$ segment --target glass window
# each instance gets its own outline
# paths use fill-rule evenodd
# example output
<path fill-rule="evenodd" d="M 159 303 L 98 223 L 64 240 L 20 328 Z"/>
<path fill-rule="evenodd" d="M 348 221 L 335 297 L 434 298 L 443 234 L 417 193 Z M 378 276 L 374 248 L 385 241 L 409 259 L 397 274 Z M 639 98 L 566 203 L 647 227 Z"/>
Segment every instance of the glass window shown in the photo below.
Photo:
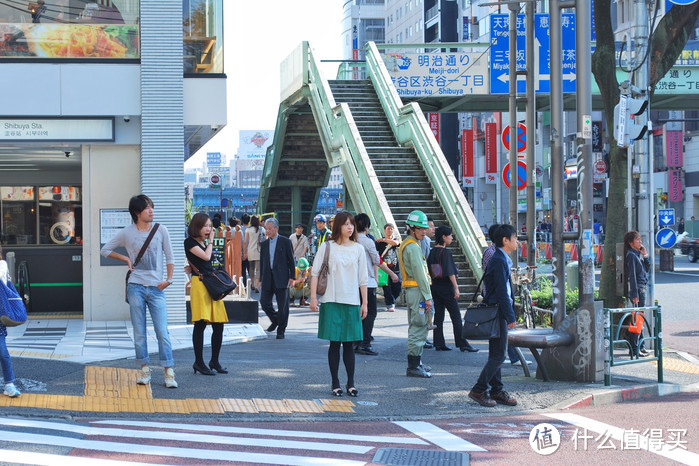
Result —
<path fill-rule="evenodd" d="M 106 59 L 140 59 L 139 0 L 120 0 L 93 2 L 82 0 L 37 0 L 26 2 L 12 1 L 0 3 L 0 58 L 31 58 L 59 59 L 63 58 Z"/>
<path fill-rule="evenodd" d="M 184 74 L 215 73 L 223 73 L 223 0 L 184 0 L 183 7 L 184 70 Z"/>

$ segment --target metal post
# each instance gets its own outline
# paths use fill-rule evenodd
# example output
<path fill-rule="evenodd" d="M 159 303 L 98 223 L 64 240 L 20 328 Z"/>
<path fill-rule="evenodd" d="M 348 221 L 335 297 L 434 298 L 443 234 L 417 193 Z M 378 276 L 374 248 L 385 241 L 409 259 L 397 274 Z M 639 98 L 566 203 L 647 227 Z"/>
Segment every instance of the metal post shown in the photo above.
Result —
<path fill-rule="evenodd" d="M 664 383 L 663 371 L 662 330 L 662 318 L 661 307 L 656 299 L 655 304 L 657 310 L 655 316 L 655 327 L 654 332 L 657 337 L 657 341 L 655 350 L 658 360 L 658 383 Z"/>
<path fill-rule="evenodd" d="M 554 329 L 559 328 L 565 316 L 565 263 L 563 235 L 564 203 L 563 180 L 564 176 L 562 143 L 563 125 L 562 63 L 562 42 L 561 13 L 558 0 L 549 0 L 550 22 L 550 80 L 551 120 L 551 182 L 552 186 L 551 207 L 552 255 L 553 290 L 553 313 L 552 324 Z"/>
<path fill-rule="evenodd" d="M 527 204 L 526 217 L 527 239 L 527 263 L 530 267 L 536 264 L 536 205 L 535 201 L 536 167 L 535 160 L 536 130 L 535 69 L 540 65 L 534 61 L 534 42 L 535 17 L 534 13 L 535 5 L 532 1 L 525 4 L 526 30 L 526 54 L 528 58 L 526 66 L 526 118 L 527 138 L 526 159 L 527 171 L 526 200 Z"/>
<path fill-rule="evenodd" d="M 517 139 L 517 38 L 517 14 L 519 10 L 519 4 L 509 4 L 509 65 L 510 69 L 509 80 L 509 111 L 510 139 L 509 162 L 510 168 L 509 223 L 515 227 L 519 233 L 517 217 Z M 518 260 L 518 253 L 516 250 L 512 256 L 513 263 L 517 264 Z"/>
<path fill-rule="evenodd" d="M 603 309 L 604 317 L 604 340 L 606 350 L 605 354 L 604 367 L 604 385 L 607 386 L 611 385 L 611 363 L 613 356 L 613 340 L 611 323 L 612 319 L 611 312 L 608 308 Z"/>
<path fill-rule="evenodd" d="M 576 136 L 578 184 L 578 213 L 580 221 L 580 230 L 582 234 L 579 239 L 579 307 L 593 311 L 595 281 L 594 272 L 594 258 L 592 245 L 593 221 L 592 211 L 593 205 L 593 167 L 591 136 L 591 116 L 592 111 L 591 84 L 591 55 L 587 53 L 576 53 L 576 80 L 577 132 Z M 587 50 L 591 41 L 591 4 L 589 0 L 576 0 L 576 47 L 578 51 Z"/>

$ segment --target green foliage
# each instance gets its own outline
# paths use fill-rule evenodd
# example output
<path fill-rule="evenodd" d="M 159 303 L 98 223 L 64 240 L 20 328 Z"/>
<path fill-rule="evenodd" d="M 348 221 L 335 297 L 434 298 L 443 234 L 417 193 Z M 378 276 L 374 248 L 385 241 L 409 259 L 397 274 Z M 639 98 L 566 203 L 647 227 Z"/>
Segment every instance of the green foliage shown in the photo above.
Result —
<path fill-rule="evenodd" d="M 201 206 L 194 206 L 193 200 L 190 199 L 185 202 L 185 207 L 184 211 L 185 215 L 185 225 L 189 225 L 190 222 L 193 216 L 200 210 Z"/>
<path fill-rule="evenodd" d="M 538 277 L 536 285 L 537 289 L 531 290 L 532 301 L 535 303 L 535 306 L 543 309 L 553 309 L 553 288 L 552 281 L 545 277 Z M 579 292 L 577 288 L 566 290 L 565 296 L 566 302 L 566 313 L 574 312 L 578 308 L 579 302 Z M 594 295 L 595 299 L 599 298 L 598 290 L 595 290 Z"/>

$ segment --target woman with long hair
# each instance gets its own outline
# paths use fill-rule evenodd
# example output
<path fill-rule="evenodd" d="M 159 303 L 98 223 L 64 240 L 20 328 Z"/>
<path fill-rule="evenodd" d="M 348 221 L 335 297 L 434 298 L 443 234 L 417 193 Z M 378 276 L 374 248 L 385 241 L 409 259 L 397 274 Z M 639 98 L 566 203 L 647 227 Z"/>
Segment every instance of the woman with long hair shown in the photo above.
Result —
<path fill-rule="evenodd" d="M 207 214 L 200 212 L 194 215 L 188 227 L 188 236 L 184 242 L 186 257 L 191 267 L 192 277 L 190 293 L 190 300 L 192 319 L 194 326 L 192 337 L 195 360 L 193 367 L 194 373 L 213 376 L 216 372 L 224 374 L 228 371 L 220 365 L 219 358 L 223 336 L 224 323 L 229 320 L 222 300 L 214 301 L 198 275 L 213 272 L 212 257 L 212 243 L 215 233 L 211 220 Z M 203 359 L 203 346 L 204 332 L 207 324 L 211 324 L 213 332 L 211 338 L 211 357 L 208 368 Z"/>
<path fill-rule="evenodd" d="M 310 307 L 312 311 L 319 313 L 318 337 L 330 341 L 328 360 L 331 377 L 332 396 L 342 396 L 343 392 L 339 380 L 340 347 L 344 348 L 342 356 L 347 375 L 346 391 L 352 398 L 359 395 L 354 383 L 355 359 L 353 343 L 363 339 L 362 320 L 367 316 L 367 292 L 368 274 L 364 247 L 359 242 L 354 217 L 349 212 L 341 212 L 335 216 L 331 239 L 321 245 L 315 257 L 312 269 Z M 318 276 L 326 254 L 328 254 L 328 264 L 327 287 L 325 293 L 319 297 L 317 293 Z"/>
<path fill-rule="evenodd" d="M 260 287 L 260 241 L 261 237 L 260 232 L 260 219 L 256 216 L 252 216 L 250 222 L 250 227 L 246 229 L 243 250 L 244 253 L 243 260 L 247 260 L 249 265 L 249 276 L 253 287 L 253 291 L 258 292 Z"/>

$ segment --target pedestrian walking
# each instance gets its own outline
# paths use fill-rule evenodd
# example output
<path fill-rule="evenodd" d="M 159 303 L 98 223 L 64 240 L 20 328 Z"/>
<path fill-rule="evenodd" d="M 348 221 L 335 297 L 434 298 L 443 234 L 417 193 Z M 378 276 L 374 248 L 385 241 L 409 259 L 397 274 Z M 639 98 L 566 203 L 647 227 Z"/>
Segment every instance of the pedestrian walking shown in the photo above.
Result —
<path fill-rule="evenodd" d="M 265 221 L 265 229 L 267 238 L 261 245 L 260 259 L 261 265 L 261 287 L 260 304 L 263 310 L 270 320 L 271 324 L 266 331 L 270 332 L 277 331 L 276 339 L 284 339 L 289 317 L 289 288 L 294 284 L 295 274 L 295 263 L 293 255 L 291 240 L 285 236 L 278 235 L 279 226 L 277 218 L 270 218 Z M 277 311 L 275 312 L 272 302 L 273 295 L 276 299 L 277 305 Z"/>
<path fill-rule="evenodd" d="M 250 222 L 250 227 L 246 229 L 243 250 L 244 252 L 243 259 L 248 261 L 249 276 L 251 281 L 254 292 L 259 292 L 260 284 L 260 240 L 261 236 L 260 227 L 260 219 L 256 216 L 252 216 Z"/>
<path fill-rule="evenodd" d="M 400 269 L 398 261 L 398 248 L 400 244 L 400 236 L 394 236 L 395 226 L 390 223 L 384 224 L 384 237 L 376 240 L 376 244 L 377 250 L 382 260 L 388 267 L 388 268 L 398 276 L 398 281 L 389 281 L 387 285 L 383 287 L 384 300 L 387 312 L 395 312 L 395 304 L 400 295 L 401 289 L 401 284 Z"/>
<path fill-rule="evenodd" d="M 297 261 L 305 256 L 308 251 L 309 247 L 309 241 L 307 236 L 303 234 L 304 227 L 301 223 L 295 225 L 295 233 L 292 233 L 289 237 L 291 241 L 295 260 Z"/>
<path fill-rule="evenodd" d="M 177 388 L 178 384 L 175 379 L 174 362 L 167 324 L 167 309 L 164 289 L 171 285 L 174 268 L 174 257 L 167 227 L 153 223 L 154 215 L 154 203 L 148 196 L 141 194 L 131 198 L 129 204 L 129 212 L 134 223 L 119 231 L 100 251 L 102 256 L 120 260 L 126 263 L 131 273 L 128 279 L 127 295 L 134 335 L 135 352 L 136 358 L 141 363 L 141 371 L 136 383 L 143 385 L 150 384 L 151 374 L 147 344 L 146 321 L 146 309 L 150 312 L 158 343 L 160 362 L 164 369 L 164 385 L 169 388 Z M 114 250 L 119 247 L 124 247 L 128 255 L 122 255 Z M 163 264 L 166 260 L 166 279 L 163 279 Z"/>
<path fill-rule="evenodd" d="M 241 217 L 241 229 L 240 227 L 241 235 L 241 256 L 242 260 L 241 265 L 241 274 L 243 281 L 244 286 L 247 286 L 247 279 L 249 266 L 249 262 L 247 259 L 245 245 L 246 231 L 250 226 L 250 216 L 245 212 Z"/>
<path fill-rule="evenodd" d="M 484 301 L 489 304 L 498 304 L 498 318 L 500 337 L 489 339 L 489 352 L 488 359 L 476 383 L 467 395 L 481 405 L 487 407 L 493 407 L 498 403 L 513 406 L 517 404 L 517 400 L 504 390 L 501 374 L 501 367 L 505 359 L 508 329 L 514 328 L 516 322 L 513 305 L 514 301 L 514 293 L 511 280 L 511 272 L 512 262 L 509 255 L 517 250 L 518 244 L 516 229 L 512 225 L 504 224 L 496 228 L 491 237 L 497 248 L 489 262 L 484 274 L 483 282 L 487 285 Z M 490 393 L 487 392 L 490 385 Z"/>
<path fill-rule="evenodd" d="M 191 269 L 192 274 L 190 294 L 190 303 L 192 319 L 194 326 L 192 338 L 195 361 L 193 365 L 194 375 L 198 372 L 204 375 L 214 376 L 216 372 L 224 374 L 229 372 L 220 365 L 219 358 L 223 337 L 224 323 L 228 322 L 226 310 L 222 300 L 214 301 L 201 280 L 199 275 L 213 272 L 212 257 L 213 239 L 216 233 L 212 225 L 212 221 L 207 214 L 200 212 L 193 216 L 188 227 L 188 236 L 184 241 L 185 254 Z M 211 342 L 211 358 L 208 366 L 204 363 L 203 354 L 203 346 L 204 334 L 207 324 L 211 324 L 212 329 Z"/>
<path fill-rule="evenodd" d="M 353 343 L 363 339 L 362 319 L 367 316 L 367 289 L 368 275 L 364 248 L 358 243 L 355 220 L 351 214 L 343 211 L 337 214 L 334 221 L 334 226 L 330 240 L 323 243 L 315 256 L 311 280 L 311 294 L 310 307 L 312 311 L 319 312 L 318 338 L 330 341 L 328 352 L 328 361 L 331 377 L 331 390 L 333 396 L 342 396 L 343 392 L 339 379 L 340 348 L 342 347 L 342 358 L 347 376 L 346 388 L 348 395 L 355 397 L 359 395 L 355 383 L 355 356 Z M 327 288 L 321 296 L 317 294 L 319 272 L 327 254 L 328 261 Z"/>
<path fill-rule="evenodd" d="M 0 363 L 2 370 L 4 386 L 3 394 L 12 398 L 20 396 L 21 394 L 14 384 L 15 380 L 15 376 L 13 371 L 13 367 L 9 352 L 6 345 L 7 330 L 5 325 L 0 321 Z M 4 259 L 1 246 L 0 248 L 0 278 L 6 285 L 13 286 L 11 282 L 9 282 L 9 274 L 7 262 Z"/>
<path fill-rule="evenodd" d="M 433 324 L 437 327 L 433 330 L 434 340 L 434 348 L 438 351 L 448 351 L 452 349 L 446 345 L 443 326 L 446 309 L 449 313 L 452 324 L 456 346 L 462 351 L 477 352 L 478 350 L 472 347 L 468 341 L 462 338 L 462 324 L 458 301 L 460 295 L 457 282 L 458 270 L 449 247 L 453 241 L 452 229 L 447 226 L 439 226 L 435 232 L 435 246 L 431 251 L 427 261 L 432 281 L 431 288 L 434 305 L 434 319 Z"/>
<path fill-rule="evenodd" d="M 422 211 L 414 210 L 408 216 L 406 222 L 408 230 L 408 234 L 399 247 L 398 255 L 406 303 L 408 310 L 408 367 L 405 374 L 409 377 L 419 377 L 428 378 L 432 376 L 430 369 L 422 364 L 421 356 L 427 339 L 428 329 L 428 318 L 433 306 L 430 285 L 430 278 L 425 259 L 420 244 L 429 228 L 428 219 Z"/>

